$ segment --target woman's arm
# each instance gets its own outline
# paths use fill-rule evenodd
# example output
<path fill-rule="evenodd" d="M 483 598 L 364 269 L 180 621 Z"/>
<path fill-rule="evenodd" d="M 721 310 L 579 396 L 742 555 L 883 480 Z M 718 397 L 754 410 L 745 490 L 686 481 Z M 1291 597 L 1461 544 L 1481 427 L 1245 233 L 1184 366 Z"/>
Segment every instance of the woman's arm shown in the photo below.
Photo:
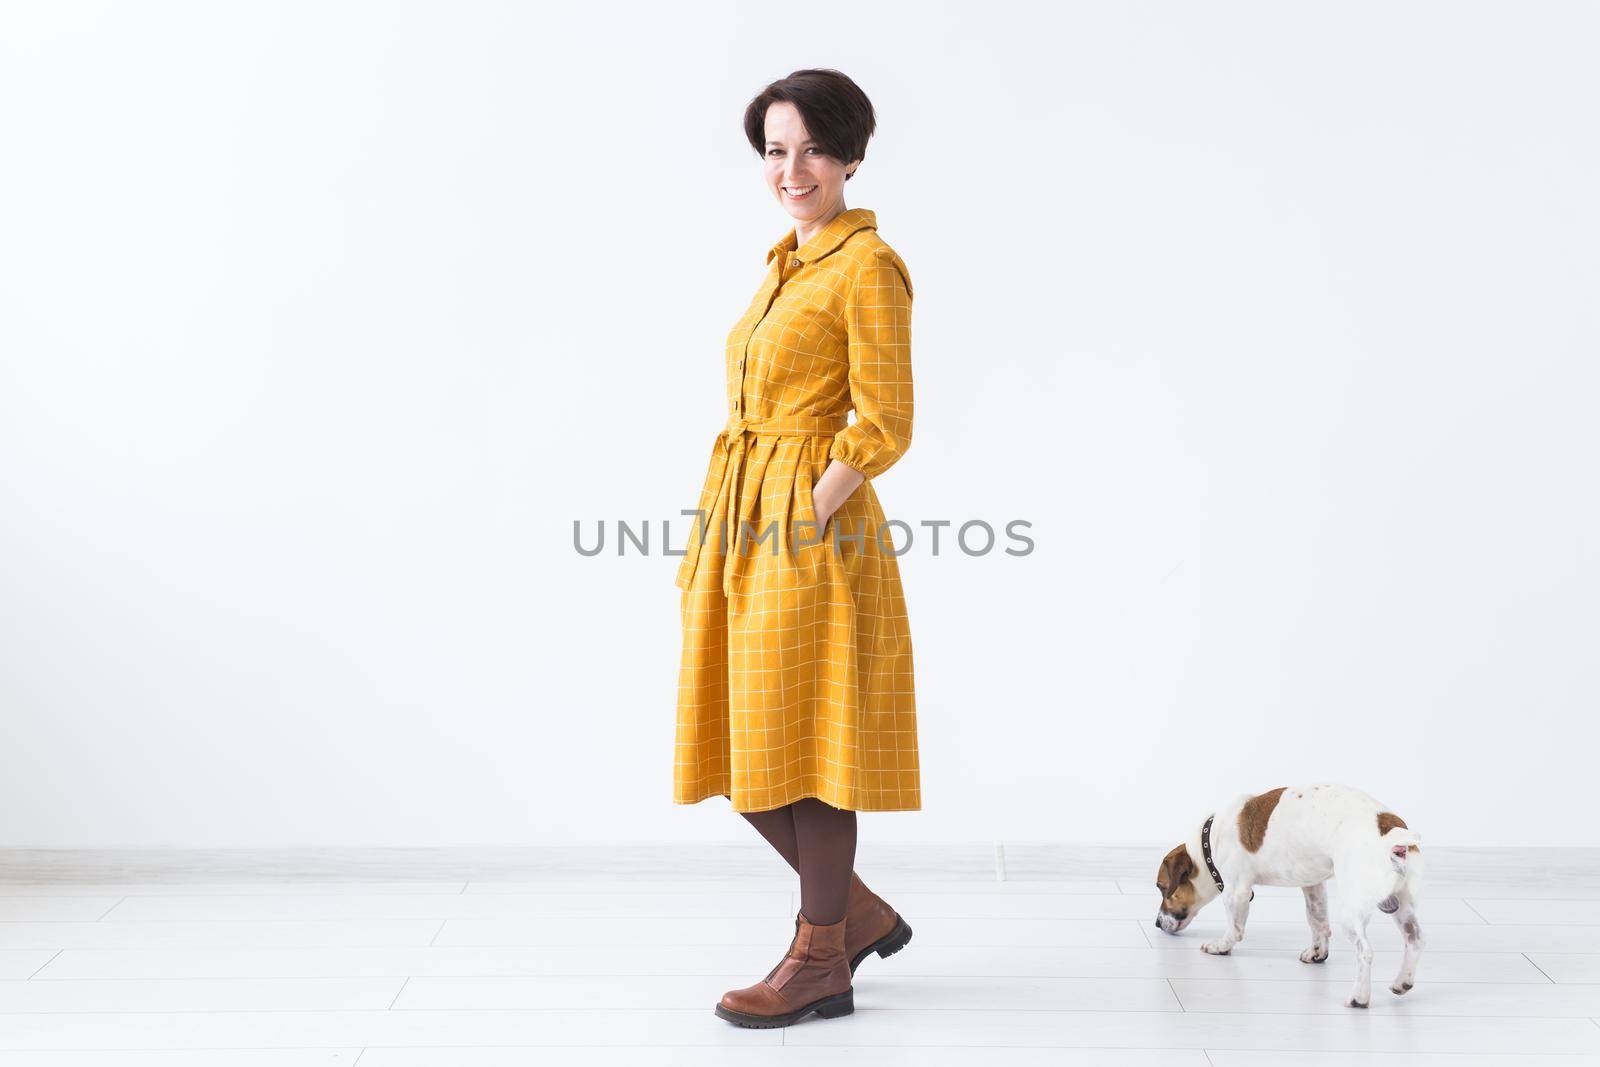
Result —
<path fill-rule="evenodd" d="M 812 490 L 819 528 L 865 479 L 883 474 L 905 454 L 911 442 L 914 409 L 910 338 L 912 289 L 900 257 L 887 248 L 879 248 L 860 270 L 847 300 L 849 386 L 856 420 L 835 437 L 829 451 L 832 461 Z"/>

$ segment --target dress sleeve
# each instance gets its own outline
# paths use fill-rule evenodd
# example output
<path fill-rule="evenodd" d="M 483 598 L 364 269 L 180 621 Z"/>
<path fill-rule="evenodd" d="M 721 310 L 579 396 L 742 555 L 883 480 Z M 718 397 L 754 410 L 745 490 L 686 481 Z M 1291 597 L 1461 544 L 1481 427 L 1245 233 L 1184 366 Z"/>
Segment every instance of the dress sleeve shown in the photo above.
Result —
<path fill-rule="evenodd" d="M 834 437 L 829 454 L 871 479 L 885 472 L 904 455 L 911 442 L 913 418 L 913 388 L 910 339 L 912 288 L 902 260 L 889 248 L 878 248 L 860 270 L 847 301 L 846 316 L 848 335 L 848 380 L 855 420 Z"/>

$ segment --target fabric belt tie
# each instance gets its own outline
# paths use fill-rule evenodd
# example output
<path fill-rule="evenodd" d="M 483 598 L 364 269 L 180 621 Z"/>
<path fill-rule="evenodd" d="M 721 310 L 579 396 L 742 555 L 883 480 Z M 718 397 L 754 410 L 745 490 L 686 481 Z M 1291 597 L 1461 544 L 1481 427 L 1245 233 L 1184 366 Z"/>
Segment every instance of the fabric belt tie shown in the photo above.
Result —
<path fill-rule="evenodd" d="M 787 415 L 756 419 L 731 416 L 718 436 L 713 453 L 713 468 L 720 466 L 720 471 L 708 476 L 707 481 L 717 480 L 718 488 L 704 521 L 703 536 L 691 538 L 677 584 L 684 589 L 691 588 L 705 542 L 712 535 L 711 518 L 720 512 L 728 526 L 728 535 L 725 539 L 722 584 L 725 596 L 732 597 L 734 547 L 751 516 L 740 510 L 740 501 L 733 499 L 739 487 L 750 440 L 754 437 L 812 436 L 832 437 L 848 426 L 847 416 Z M 752 509 L 759 496 L 751 499 Z"/>

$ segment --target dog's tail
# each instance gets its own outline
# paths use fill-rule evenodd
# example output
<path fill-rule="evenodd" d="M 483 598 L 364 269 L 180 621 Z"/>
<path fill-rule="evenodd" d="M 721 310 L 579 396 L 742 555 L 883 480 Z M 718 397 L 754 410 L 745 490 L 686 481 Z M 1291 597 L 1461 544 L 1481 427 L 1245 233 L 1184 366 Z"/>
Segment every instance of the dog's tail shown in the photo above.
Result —
<path fill-rule="evenodd" d="M 1423 856 L 1420 848 L 1421 838 L 1417 832 L 1402 826 L 1394 826 L 1381 836 L 1380 843 L 1387 850 L 1388 860 L 1396 875 L 1390 893 L 1378 902 L 1379 909 L 1386 913 L 1394 913 L 1398 908 L 1398 895 L 1403 891 L 1413 902 L 1419 898 L 1424 867 Z"/>

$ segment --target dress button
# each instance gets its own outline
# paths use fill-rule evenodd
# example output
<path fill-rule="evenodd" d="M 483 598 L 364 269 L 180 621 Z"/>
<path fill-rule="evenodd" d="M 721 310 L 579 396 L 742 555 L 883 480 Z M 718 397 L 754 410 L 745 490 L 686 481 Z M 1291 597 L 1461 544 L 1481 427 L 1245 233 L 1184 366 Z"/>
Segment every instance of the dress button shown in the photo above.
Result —
<path fill-rule="evenodd" d="M 797 267 L 801 266 L 801 260 L 797 259 L 792 260 L 790 265 L 793 267 Z"/>

